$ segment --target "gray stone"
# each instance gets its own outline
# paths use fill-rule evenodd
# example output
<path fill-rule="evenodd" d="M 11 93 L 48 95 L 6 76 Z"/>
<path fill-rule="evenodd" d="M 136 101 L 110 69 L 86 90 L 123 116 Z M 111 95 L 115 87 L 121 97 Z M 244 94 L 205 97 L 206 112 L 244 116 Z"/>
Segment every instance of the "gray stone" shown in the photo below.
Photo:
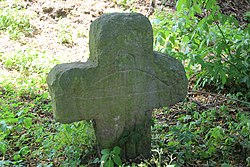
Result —
<path fill-rule="evenodd" d="M 186 95 L 188 83 L 183 66 L 179 61 L 172 57 L 159 53 L 153 51 L 153 37 L 151 24 L 147 18 L 140 14 L 136 13 L 113 13 L 104 15 L 94 21 L 90 27 L 90 55 L 89 60 L 85 63 L 70 63 L 57 65 L 52 69 L 47 78 L 51 98 L 52 96 L 54 116 L 56 120 L 62 123 L 70 123 L 83 120 L 93 120 L 97 140 L 101 149 L 119 146 L 122 148 L 122 157 L 128 159 L 132 159 L 141 156 L 145 158 L 150 157 L 151 141 L 151 110 L 159 107 L 172 105 L 184 99 Z"/>

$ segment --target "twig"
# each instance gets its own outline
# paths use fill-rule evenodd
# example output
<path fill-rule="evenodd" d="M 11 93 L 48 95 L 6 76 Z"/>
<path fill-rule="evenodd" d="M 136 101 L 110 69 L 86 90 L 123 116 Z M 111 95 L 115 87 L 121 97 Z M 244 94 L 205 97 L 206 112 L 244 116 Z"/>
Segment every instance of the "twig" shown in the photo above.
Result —
<path fill-rule="evenodd" d="M 215 23 L 221 34 L 224 42 L 225 42 L 226 46 L 225 50 L 230 57 L 232 58 L 233 57 L 231 53 L 230 46 L 229 47 L 227 40 L 226 42 L 226 38 L 221 28 L 218 23 L 217 21 L 216 23 L 215 17 L 212 15 L 213 18 Z M 233 66 L 239 73 L 240 71 L 236 65 L 227 60 L 225 61 L 227 62 Z"/>
<path fill-rule="evenodd" d="M 226 100 L 237 101 L 235 102 L 243 103 L 249 105 L 250 105 L 250 102 L 245 101 L 232 98 L 226 97 L 224 95 L 214 94 L 216 93 L 205 92 L 197 90 L 192 90 L 188 91 L 191 92 L 203 94 L 207 94 L 215 96 L 218 96 L 225 99 Z"/>
<path fill-rule="evenodd" d="M 154 11 L 155 4 L 155 0 L 150 0 L 149 8 L 147 14 L 146 15 L 147 17 L 151 15 L 153 13 L 151 13 L 153 9 Z"/>

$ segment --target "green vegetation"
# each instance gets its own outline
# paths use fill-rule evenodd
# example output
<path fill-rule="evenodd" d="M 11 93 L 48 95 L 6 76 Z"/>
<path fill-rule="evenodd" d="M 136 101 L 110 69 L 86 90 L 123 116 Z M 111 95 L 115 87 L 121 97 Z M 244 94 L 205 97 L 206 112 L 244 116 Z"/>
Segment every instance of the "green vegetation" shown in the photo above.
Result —
<path fill-rule="evenodd" d="M 33 50 L 29 48 L 28 49 L 22 50 L 18 50 L 18 51 L 7 54 L 2 54 L 4 55 L 0 56 L 0 59 L 5 67 L 6 68 L 10 70 L 16 70 L 22 74 L 29 75 L 31 75 L 35 73 L 40 74 L 44 73 L 48 73 L 50 70 L 54 65 L 55 64 L 59 63 L 59 61 L 52 57 L 50 57 L 46 54 L 45 50 L 44 52 L 40 52 L 36 50 Z"/>
<path fill-rule="evenodd" d="M 10 37 L 13 39 L 19 39 L 25 36 L 28 36 L 32 34 L 33 30 L 33 29 L 30 23 L 31 16 L 29 15 L 27 15 L 26 10 L 21 8 L 21 7 L 16 6 L 18 7 L 6 7 L 2 9 L 0 9 L 0 30 L 3 30 L 9 33 Z"/>
<path fill-rule="evenodd" d="M 49 97 L 45 79 L 51 67 L 60 62 L 54 58 L 50 58 L 45 52 L 41 53 L 35 50 L 28 49 L 25 51 L 19 51 L 1 55 L 0 59 L 4 67 L 11 70 L 16 70 L 19 74 L 13 77 L 9 76 L 3 76 L 3 81 L 1 81 L 0 92 L 0 109 L 1 113 L 0 118 L 0 166 L 25 166 L 34 163 L 39 166 L 49 166 L 59 163 L 66 166 L 71 165 L 78 166 L 81 162 L 81 157 L 86 154 L 87 155 L 95 149 L 91 149 L 95 144 L 95 139 L 92 124 L 88 122 L 80 122 L 68 125 L 61 125 L 53 121 L 51 110 L 51 103 Z M 59 162 L 63 159 L 63 163 Z"/>
<path fill-rule="evenodd" d="M 237 20 L 231 16 L 227 16 L 220 13 L 219 6 L 217 5 L 215 0 L 211 0 L 206 3 L 201 1 L 205 3 L 194 3 L 192 4 L 190 0 L 180 0 L 177 4 L 177 13 L 172 13 L 168 14 L 162 13 L 158 13 L 152 21 L 154 27 L 155 41 L 155 49 L 173 56 L 183 61 L 186 65 L 186 70 L 189 78 L 195 75 L 196 81 L 196 87 L 201 87 L 210 86 L 217 90 L 227 90 L 227 93 L 240 94 L 245 100 L 250 98 L 249 90 L 250 86 L 250 67 L 250 59 L 249 55 L 250 51 L 250 25 L 244 29 L 238 26 Z M 208 16 L 201 19 L 197 18 L 202 12 L 201 8 L 207 11 Z"/>
<path fill-rule="evenodd" d="M 72 45 L 74 44 L 73 37 L 73 33 L 69 24 L 70 23 L 65 23 L 63 20 L 63 19 L 59 21 L 60 23 L 58 35 L 58 42 L 62 44 L 67 44 Z"/>
<path fill-rule="evenodd" d="M 179 113 L 172 109 L 164 109 L 162 112 L 169 117 L 165 120 L 172 120 L 170 121 L 166 121 L 158 122 L 158 120 L 155 121 L 153 137 L 155 142 L 153 146 L 156 149 L 161 149 L 161 156 L 170 156 L 167 158 L 162 159 L 162 164 L 169 164 L 169 162 L 178 166 L 188 166 L 186 165 L 197 166 L 200 164 L 206 164 L 209 166 L 215 166 L 219 164 L 228 164 L 228 166 L 236 166 L 239 164 L 246 164 L 247 158 L 249 158 L 250 152 L 249 148 L 250 144 L 250 122 L 249 115 L 246 113 L 233 110 L 228 107 L 230 106 L 223 105 L 217 108 L 213 108 L 205 110 L 201 110 L 197 104 L 193 103 L 184 103 L 181 107 L 181 109 Z M 159 133 L 160 130 L 163 133 Z"/>
<path fill-rule="evenodd" d="M 239 26 L 236 20 L 232 17 L 221 14 L 214 0 L 207 1 L 203 4 L 199 1 L 179 0 L 177 4 L 177 12 L 170 13 L 158 12 L 152 17 L 155 39 L 155 49 L 176 57 L 184 63 L 189 79 L 193 82 L 196 89 L 203 88 L 204 92 L 190 91 L 189 95 L 185 101 L 176 105 L 170 109 L 165 108 L 154 111 L 152 131 L 152 159 L 135 162 L 124 162 L 122 166 L 166 166 L 170 167 L 179 166 L 221 166 L 225 167 L 236 166 L 250 166 L 250 106 L 249 102 L 250 74 L 249 46 L 250 29 L 249 25 L 244 28 Z M 81 122 L 64 125 L 57 123 L 53 120 L 51 103 L 47 88 L 45 79 L 51 67 L 60 62 L 57 58 L 53 58 L 45 52 L 38 51 L 30 48 L 7 53 L 0 52 L 0 71 L 2 66 L 12 73 L 0 73 L 0 166 L 94 166 L 105 165 L 109 166 L 121 164 L 119 156 L 121 150 L 117 146 L 110 150 L 102 150 L 102 155 L 98 155 L 93 128 L 91 122 Z M 18 39 L 29 34 L 32 30 L 28 17 L 24 14 L 25 10 L 17 7 L 0 9 L 0 27 L 1 33 L 8 32 L 13 39 Z M 200 17 L 202 11 L 206 11 L 207 17 Z M 207 90 L 211 90 L 217 92 L 202 94 Z M 248 19 L 249 14 L 245 13 Z"/>
<path fill-rule="evenodd" d="M 101 165 L 101 166 L 108 167 L 114 167 L 115 164 L 119 166 L 123 165 L 122 164 L 122 161 L 120 157 L 121 148 L 120 148 L 116 146 L 112 150 L 108 149 L 103 149 L 101 152 L 102 156 L 100 161 Z"/>
<path fill-rule="evenodd" d="M 186 65 L 185 67 L 188 77 L 194 81 L 194 88 L 198 89 L 200 88 L 211 89 L 217 92 L 225 93 L 239 99 L 243 99 L 241 105 L 245 105 L 248 111 L 250 106 L 250 94 L 249 90 L 250 86 L 250 56 L 249 58 L 250 48 L 249 44 L 250 36 L 250 27 L 249 25 L 244 28 L 239 26 L 237 21 L 234 17 L 223 15 L 220 10 L 215 0 L 203 1 L 179 0 L 176 5 L 177 12 L 170 13 L 158 12 L 152 20 L 154 31 L 155 41 L 155 49 L 175 57 L 182 61 Z M 171 120 L 176 119 L 176 124 L 169 126 L 169 122 L 157 124 L 157 130 L 161 129 L 165 132 L 161 135 L 156 133 L 156 148 L 161 147 L 161 154 L 171 156 L 165 160 L 164 164 L 176 164 L 179 166 L 206 164 L 213 166 L 220 164 L 223 166 L 235 166 L 239 164 L 249 165 L 249 161 L 250 151 L 249 147 L 250 143 L 250 120 L 249 114 L 234 106 L 228 98 L 227 103 L 222 105 L 203 110 L 199 109 L 195 103 L 184 103 L 181 107 L 184 112 L 180 113 L 175 113 L 177 111 L 165 110 L 165 115 L 176 115 Z M 206 11 L 207 17 L 200 18 L 202 11 Z M 234 109 L 231 109 L 232 105 Z"/>

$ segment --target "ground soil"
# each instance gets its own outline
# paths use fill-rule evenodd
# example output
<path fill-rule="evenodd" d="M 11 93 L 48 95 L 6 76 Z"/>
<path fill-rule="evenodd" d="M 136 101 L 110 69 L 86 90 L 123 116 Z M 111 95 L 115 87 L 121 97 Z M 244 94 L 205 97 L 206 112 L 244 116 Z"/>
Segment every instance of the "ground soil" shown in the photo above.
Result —
<path fill-rule="evenodd" d="M 61 63 L 80 61 L 85 62 L 89 56 L 88 41 L 88 33 L 91 22 L 104 13 L 117 12 L 122 12 L 125 6 L 118 5 L 114 0 L 43 0 L 19 0 L 19 3 L 14 3 L 11 1 L 0 2 L 0 8 L 4 8 L 10 6 L 18 6 L 26 9 L 26 14 L 33 17 L 30 21 L 33 30 L 31 34 L 18 40 L 10 39 L 9 33 L 0 33 L 0 50 L 1 54 L 6 54 L 10 55 L 20 50 L 24 51 L 30 49 L 38 51 L 39 53 L 44 52 L 51 57 L 55 57 L 60 60 Z M 138 3 L 131 6 L 126 6 L 127 10 L 130 10 L 130 7 L 136 9 L 140 12 L 147 14 L 147 3 Z M 0 76 L 12 76 L 14 79 L 16 73 L 13 71 L 7 70 L 0 60 Z M 64 42 L 60 41 L 60 37 L 69 35 L 69 42 Z"/>
<path fill-rule="evenodd" d="M 61 59 L 62 62 L 85 61 L 89 55 L 88 46 L 88 33 L 91 22 L 101 15 L 105 13 L 116 12 L 121 12 L 125 9 L 123 8 L 113 1 L 97 0 L 52 0 L 54 1 L 46 0 L 37 0 L 29 1 L 21 2 L 20 5 L 24 6 L 27 10 L 27 14 L 33 15 L 33 19 L 31 20 L 31 24 L 34 30 L 31 36 L 25 37 L 17 41 L 9 39 L 8 34 L 2 34 L 0 40 L 1 52 L 7 53 L 19 50 L 23 50 L 30 48 L 43 52 L 44 50 L 49 55 L 54 56 Z M 140 4 L 132 6 L 140 12 L 146 15 L 148 11 L 147 3 L 143 3 L 143 7 L 141 2 Z M 67 42 L 63 43 L 59 41 L 60 36 L 64 35 L 63 33 L 71 34 L 72 38 L 72 41 L 68 43 Z"/>

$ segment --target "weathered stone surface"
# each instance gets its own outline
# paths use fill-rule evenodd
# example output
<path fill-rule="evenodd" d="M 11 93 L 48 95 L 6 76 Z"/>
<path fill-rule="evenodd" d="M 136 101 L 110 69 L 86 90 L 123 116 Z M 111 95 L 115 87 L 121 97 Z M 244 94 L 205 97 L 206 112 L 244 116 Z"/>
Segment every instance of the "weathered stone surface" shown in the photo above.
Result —
<path fill-rule="evenodd" d="M 186 97 L 187 87 L 187 80 L 183 66 L 179 61 L 169 56 L 158 53 L 153 51 L 153 37 L 151 24 L 147 18 L 140 14 L 134 13 L 114 13 L 101 16 L 91 24 L 90 31 L 90 59 L 85 63 L 75 63 L 61 64 L 54 67 L 49 74 L 47 80 L 50 92 L 53 102 L 53 108 L 55 119 L 62 123 L 69 123 L 82 120 L 94 120 L 97 140 L 101 148 L 111 148 L 117 145 L 123 149 L 123 158 L 134 158 L 140 155 L 146 157 L 150 157 L 151 137 L 151 110 L 158 107 L 172 105 Z"/>

